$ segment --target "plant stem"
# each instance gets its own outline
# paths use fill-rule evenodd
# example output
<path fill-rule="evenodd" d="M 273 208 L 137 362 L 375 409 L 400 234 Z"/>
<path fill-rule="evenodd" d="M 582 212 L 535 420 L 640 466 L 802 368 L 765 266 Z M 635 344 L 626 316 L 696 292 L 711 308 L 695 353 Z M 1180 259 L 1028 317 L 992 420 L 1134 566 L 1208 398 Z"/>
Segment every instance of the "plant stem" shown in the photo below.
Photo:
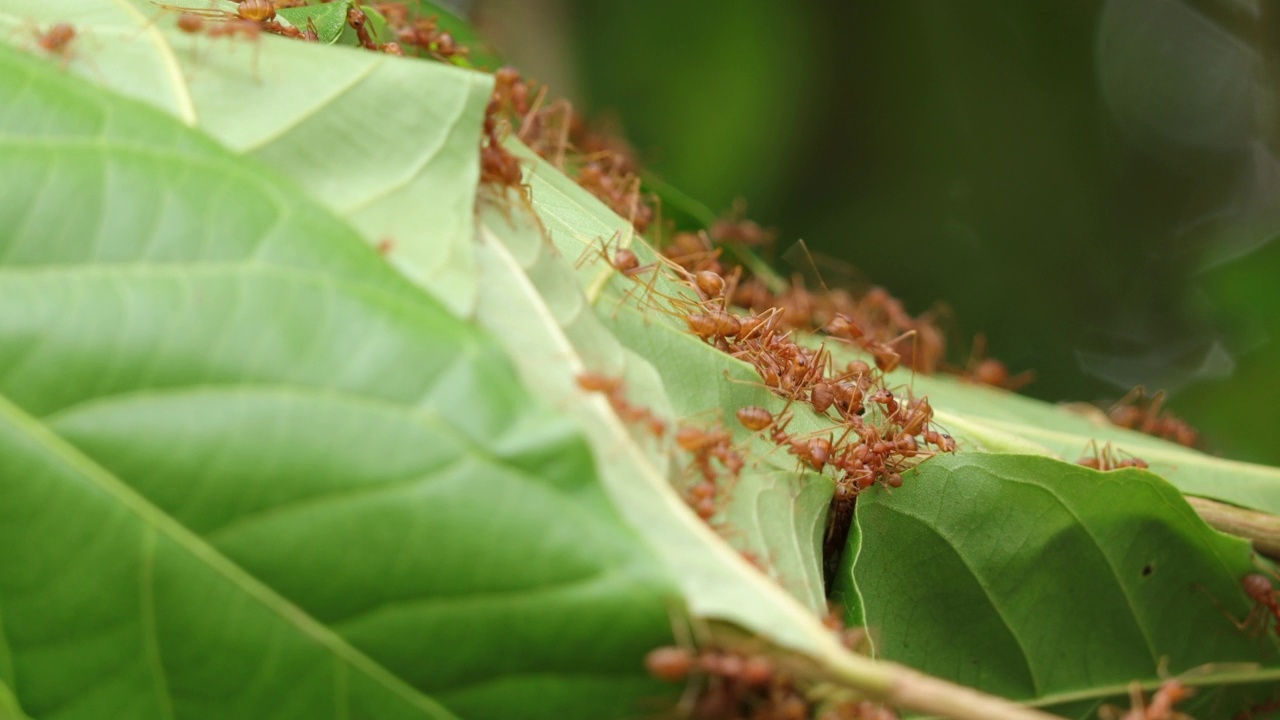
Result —
<path fill-rule="evenodd" d="M 922 673 L 896 663 L 874 660 L 843 652 L 839 658 L 826 658 L 826 667 L 835 675 L 833 679 L 850 688 L 899 708 L 957 720 L 1048 720 L 1057 716 Z"/>
<path fill-rule="evenodd" d="M 1249 540 L 1257 552 L 1273 560 L 1280 561 L 1280 518 L 1264 513 L 1237 507 L 1202 498 L 1187 496 L 1186 500 L 1205 522 L 1217 530 Z"/>

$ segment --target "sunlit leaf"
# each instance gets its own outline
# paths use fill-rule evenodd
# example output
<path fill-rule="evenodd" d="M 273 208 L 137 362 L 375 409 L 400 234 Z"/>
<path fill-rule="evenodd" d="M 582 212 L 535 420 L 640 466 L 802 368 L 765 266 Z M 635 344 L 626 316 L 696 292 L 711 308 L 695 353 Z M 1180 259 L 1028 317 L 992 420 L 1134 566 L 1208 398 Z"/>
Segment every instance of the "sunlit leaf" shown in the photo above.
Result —
<path fill-rule="evenodd" d="M 320 42 L 330 44 L 337 42 L 347 28 L 347 13 L 351 6 L 350 0 L 340 2 L 332 2 L 320 5 L 305 5 L 289 8 L 280 8 L 277 13 L 290 22 L 293 26 L 302 30 L 314 29 Z"/>
<path fill-rule="evenodd" d="M 301 185 L 314 200 L 352 225 L 369 245 L 388 247 L 395 267 L 461 315 L 475 303 L 475 268 L 470 248 L 481 119 L 491 86 L 490 77 L 441 65 L 349 48 L 334 48 L 264 35 L 258 42 L 184 34 L 173 29 L 176 12 L 162 12 L 145 0 L 52 0 L 40 3 L 0 0 L 0 37 L 30 51 L 39 52 L 28 30 L 73 18 L 79 35 L 70 48 L 66 69 L 123 94 L 147 102 L 204 131 L 234 151 L 263 161 Z"/>
<path fill-rule="evenodd" d="M 645 675 L 642 654 L 669 639 L 675 591 L 663 568 L 616 511 L 596 474 L 588 447 L 572 424 L 525 393 L 497 345 L 401 277 L 350 228 L 269 167 L 233 155 L 153 109 L 93 90 L 50 64 L 0 48 L 0 159 L 9 189 L 0 207 L 0 385 L 0 531 L 1 677 L 33 717 L 452 717 L 589 717 L 616 716 L 661 703 L 673 691 Z"/>

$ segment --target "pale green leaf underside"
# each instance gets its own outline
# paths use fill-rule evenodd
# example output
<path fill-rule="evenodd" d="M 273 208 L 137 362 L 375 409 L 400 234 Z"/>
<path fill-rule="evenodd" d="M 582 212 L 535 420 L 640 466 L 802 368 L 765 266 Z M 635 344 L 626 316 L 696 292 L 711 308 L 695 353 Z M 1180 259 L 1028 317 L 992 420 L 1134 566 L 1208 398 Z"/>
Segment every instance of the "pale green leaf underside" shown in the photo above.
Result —
<path fill-rule="evenodd" d="M 176 16 L 145 0 L 0 0 L 0 38 L 36 54 L 35 31 L 56 22 L 73 22 L 80 36 L 70 45 L 66 68 L 102 86 L 158 107 L 191 126 L 197 126 L 235 152 L 258 158 L 302 186 L 315 201 L 347 221 L 370 245 L 391 244 L 391 260 L 408 278 L 428 289 L 456 313 L 465 315 L 475 303 L 475 266 L 470 248 L 481 117 L 492 85 L 490 76 L 440 65 L 345 48 L 335 48 L 265 36 L 258 41 L 185 35 L 173 27 Z"/>
<path fill-rule="evenodd" d="M 1216 457 L 1142 434 L 1116 427 L 1104 421 L 1100 415 L 1089 416 L 1003 391 L 960 382 L 951 378 L 922 376 L 914 379 L 915 392 L 928 395 L 935 405 L 972 427 L 966 434 L 973 436 L 971 447 L 1001 452 L 998 441 L 991 447 L 980 438 L 984 432 L 1015 437 L 1040 446 L 1049 452 L 1072 462 L 1088 451 L 1091 439 L 1101 445 L 1109 441 L 1116 450 L 1141 457 L 1151 465 L 1151 469 L 1185 493 L 1214 499 L 1280 515 L 1280 468 L 1244 463 Z M 898 373 L 899 383 L 913 382 L 908 374 Z"/>
<path fill-rule="evenodd" d="M 171 717 L 511 717 L 603 717 L 658 706 L 672 691 L 647 677 L 640 660 L 647 649 L 670 640 L 671 583 L 615 511 L 598 481 L 588 448 L 572 425 L 525 394 L 497 345 L 397 274 L 346 225 L 270 169 L 238 157 L 138 103 L 97 93 L 56 67 L 0 48 L 0 155 L 8 190 L 0 202 L 0 456 L 7 458 L 0 483 L 0 676 L 32 718 Z"/>
<path fill-rule="evenodd" d="M 702 521 L 698 520 L 671 489 L 670 440 L 661 443 L 640 428 L 626 428 L 602 397 L 581 391 L 575 384 L 575 375 L 588 370 L 626 377 L 630 396 L 662 413 L 668 402 L 680 404 L 669 396 L 649 361 L 620 345 L 598 318 L 575 285 L 569 265 L 545 240 L 523 211 L 503 215 L 492 211 L 483 215 L 479 242 L 482 285 L 479 319 L 506 344 L 527 384 L 543 397 L 577 416 L 592 442 L 607 485 L 617 506 L 672 568 L 682 587 L 689 610 L 697 617 L 735 622 L 791 647 L 817 653 L 832 652 L 831 638 L 814 620 L 815 616 L 801 609 L 715 537 Z M 796 584 L 798 591 L 816 585 L 818 594 L 807 596 L 811 607 L 822 602 L 821 581 L 814 566 L 806 584 Z M 813 559 L 813 548 L 797 548 L 787 567 L 805 567 L 804 561 Z M 790 527 L 778 533 L 790 539 L 811 536 L 811 529 Z M 763 495 L 796 478 L 769 478 L 774 485 L 760 490 Z M 791 499 L 774 497 L 766 500 L 791 504 Z"/>
<path fill-rule="evenodd" d="M 630 242 L 645 263 L 653 257 L 646 245 L 632 239 L 625 222 L 563 175 L 536 158 L 528 157 L 533 200 L 554 249 L 564 260 L 578 264 L 578 284 L 588 293 L 595 312 L 592 322 L 602 325 L 607 339 L 582 343 L 584 347 L 600 342 L 617 343 L 652 366 L 659 375 L 662 399 L 668 399 L 675 418 L 706 427 L 717 420 L 734 433 L 736 443 L 747 452 L 748 468 L 733 485 L 721 517 L 729 542 L 759 558 L 773 577 L 818 615 L 825 611 L 825 596 L 821 574 L 820 544 L 832 483 L 811 473 L 802 477 L 795 459 L 761 439 L 753 439 L 733 415 L 739 407 L 758 405 L 780 410 L 783 403 L 762 387 L 752 368 L 719 352 L 689 334 L 682 322 L 640 303 L 648 275 L 635 280 L 622 279 L 597 256 L 604 243 Z M 818 419 L 798 411 L 792 430 L 803 432 L 820 428 Z M 659 277 L 654 292 L 673 294 L 680 291 L 666 277 Z M 639 388 L 634 397 L 647 399 L 652 394 Z M 548 288 L 547 293 L 560 294 L 567 291 Z"/>

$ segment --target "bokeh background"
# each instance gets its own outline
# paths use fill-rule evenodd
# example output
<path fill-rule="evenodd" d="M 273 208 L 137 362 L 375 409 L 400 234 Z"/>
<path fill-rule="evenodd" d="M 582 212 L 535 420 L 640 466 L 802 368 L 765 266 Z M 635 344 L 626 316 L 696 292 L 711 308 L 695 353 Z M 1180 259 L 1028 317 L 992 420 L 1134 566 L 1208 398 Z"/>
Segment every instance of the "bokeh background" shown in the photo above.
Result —
<path fill-rule="evenodd" d="M 884 284 L 916 313 L 945 302 L 953 341 L 986 333 L 988 353 L 1038 377 L 1023 393 L 1051 401 L 1113 401 L 1137 384 L 1169 391 L 1169 407 L 1201 430 L 1207 450 L 1230 457 L 1280 465 L 1280 172 L 1277 104 L 1280 4 L 1251 0 L 998 0 L 763 3 L 734 0 L 607 2 L 599 0 L 475 0 L 461 5 L 506 58 L 590 114 L 619 124 L 651 170 L 719 213 L 745 200 L 749 217 L 780 231 L 776 264 L 785 272 L 804 270 L 803 254 L 785 251 L 803 238 L 829 285 Z M 952 342 L 951 361 L 963 364 L 969 348 Z"/>

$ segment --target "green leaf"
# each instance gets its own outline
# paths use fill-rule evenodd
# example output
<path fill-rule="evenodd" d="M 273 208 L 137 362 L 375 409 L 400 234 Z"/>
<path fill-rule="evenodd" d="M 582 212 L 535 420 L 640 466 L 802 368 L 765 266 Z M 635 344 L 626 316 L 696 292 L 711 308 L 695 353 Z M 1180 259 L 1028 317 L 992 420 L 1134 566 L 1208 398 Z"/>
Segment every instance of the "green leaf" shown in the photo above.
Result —
<path fill-rule="evenodd" d="M 317 153 L 267 152 L 254 148 L 255 141 L 244 138 L 242 126 L 265 122 L 261 135 L 280 135 L 277 146 L 293 135 L 325 137 L 327 146 L 342 148 L 350 126 L 380 129 L 364 141 L 397 153 L 403 139 L 386 137 L 384 104 L 355 102 L 348 98 L 321 104 L 300 114 L 293 106 L 283 106 L 265 86 L 222 79 L 236 76 L 233 70 L 203 67 L 212 60 L 207 53 L 190 57 L 180 52 L 174 55 L 193 79 L 171 84 L 175 91 L 190 93 L 191 102 L 219 102 L 245 118 L 223 122 L 206 112 L 193 113 L 191 118 L 234 150 L 245 150 L 313 187 L 312 193 L 359 228 L 361 216 L 331 203 L 339 191 L 322 188 L 334 178 L 361 177 L 360 163 L 343 152 L 337 161 Z M 830 483 L 803 484 L 790 457 L 774 453 L 766 443 L 755 443 L 754 455 L 765 458 L 762 469 L 748 474 L 736 487 L 725 515 L 738 534 L 740 546 L 772 568 L 774 576 L 818 614 L 824 607 L 819 544 Z M 728 408 L 725 422 L 745 441 L 746 435 L 732 418 L 732 410 L 743 403 L 781 407 L 774 397 L 757 387 L 703 382 L 729 368 L 740 383 L 756 380 L 748 366 L 728 360 L 666 319 L 660 323 L 662 346 L 647 345 L 647 353 L 693 353 L 699 362 L 685 367 L 673 381 L 681 404 L 664 414 L 669 417 L 690 417 L 714 408 Z M 536 191 L 539 207 L 555 209 L 566 191 L 579 200 L 566 201 L 569 214 L 559 222 L 577 223 L 572 233 L 563 235 L 566 251 L 575 254 L 619 229 L 619 219 L 557 172 L 551 172 L 547 186 Z M 431 90 L 405 100 L 400 86 L 374 72 L 362 77 L 354 88 L 368 88 L 370 95 L 391 92 L 428 117 L 441 91 L 433 89 L 456 82 L 456 73 L 430 63 L 398 63 L 435 70 L 418 82 Z M 390 257 L 426 257 L 439 251 L 439 240 L 428 233 L 397 235 Z M 266 38 L 258 61 L 265 70 L 293 60 L 295 48 L 309 49 L 306 44 Z M 634 308 L 623 305 L 623 340 L 645 348 L 649 329 Z M 149 48 L 181 49 L 186 37 L 156 28 L 147 34 Z M 326 71 L 341 74 L 343 67 L 372 54 L 330 52 L 323 62 Z M 461 264 L 443 266 L 440 284 L 433 285 L 446 300 L 460 295 L 450 290 Z M 478 131 L 480 104 L 473 120 L 477 129 L 466 130 L 464 117 L 452 121 L 450 132 L 459 136 Z M 413 212 L 448 217 L 436 203 L 418 203 Z M 615 309 L 625 288 L 604 299 L 597 298 L 602 308 Z M 298 82 L 322 85 L 333 81 L 331 76 L 318 79 L 309 71 Z M 174 112 L 165 98 L 152 95 L 141 98 Z M 395 168 L 379 167 L 372 181 L 401 172 Z M 130 87 L 109 74 L 107 82 L 127 93 Z M 385 69 L 382 58 L 374 62 L 360 61 L 359 67 Z M 788 502 L 776 507 L 761 499 L 777 495 Z M 795 428 L 815 429 L 816 421 L 802 418 Z M 476 138 L 467 150 L 466 161 L 474 165 Z M 600 280 L 599 266 L 589 266 L 583 273 Z M 116 56 L 105 52 L 93 59 L 100 65 Z M 126 67 L 134 58 L 124 55 L 112 67 Z M 668 372 L 681 367 L 664 361 L 656 366 Z M 374 244 L 385 236 L 365 233 L 365 239 Z M 449 168 L 433 168 L 442 179 Z M 434 227 L 439 221 L 422 221 L 423 226 Z M 422 136 L 416 135 L 414 147 L 422 146 Z M 450 180 L 450 187 L 471 185 Z M 638 387 L 639 398 L 652 395 Z M 587 212 L 574 204 L 585 201 Z"/>
<path fill-rule="evenodd" d="M 259 45 L 181 35 L 167 16 L 148 27 L 137 4 L 94 2 L 100 13 L 53 14 L 90 1 L 61 0 L 38 9 L 0 0 L 11 25 L 86 16 L 66 69 L 160 108 L 270 171 L 149 115 L 56 111 L 57 97 L 37 120 L 16 111 L 9 119 L 27 138 L 11 147 L 21 192 L 3 199 L 15 263 L 43 270 L 13 279 L 0 327 L 17 327 L 10 393 L 16 427 L 32 429 L 36 451 L 83 472 L 109 510 L 137 492 L 120 526 L 173 550 L 179 567 L 205 549 L 261 586 L 218 575 L 204 594 L 283 603 L 314 622 L 316 651 L 344 667 L 382 669 L 392 680 L 461 714 L 498 717 L 535 707 L 549 717 L 626 715 L 672 696 L 641 671 L 641 652 L 669 640 L 668 610 L 733 623 L 817 660 L 833 677 L 880 696 L 904 687 L 892 666 L 848 655 L 817 621 L 825 601 L 819 549 L 832 481 L 798 471 L 794 459 L 736 425 L 732 412 L 746 404 L 782 408 L 749 367 L 689 335 L 682 321 L 637 300 L 647 292 L 600 261 L 597 250 L 607 238 L 631 244 L 645 262 L 653 257 L 616 216 L 559 173 L 536 161 L 528 178 L 541 229 L 510 194 L 473 221 L 479 129 L 491 79 L 427 63 L 267 38 Z M 669 419 L 726 423 L 750 458 L 715 523 L 735 547 L 754 554 L 785 593 L 744 561 L 689 512 L 675 492 L 687 475 L 672 445 L 622 423 L 604 399 L 577 389 L 573 376 L 588 370 L 625 376 L 630 399 Z M 966 447 L 1065 454 L 1048 441 L 1088 441 L 1059 410 L 992 399 L 970 413 L 962 384 L 920 379 Z M 30 146 L 48 124 L 75 141 L 42 155 Z M 422 290 L 491 331 L 496 342 L 445 313 Z M 402 281 L 360 242 L 390 246 L 390 260 L 412 284 Z M 791 431 L 823 431 L 830 423 L 800 411 Z M 298 617 L 264 619 L 271 632 L 294 638 Z M 686 293 L 668 278 L 656 279 L 654 294 Z M 1070 427 L 1041 438 L 1027 420 Z M 393 607 L 366 620 L 357 613 L 379 602 Z M 63 210 L 87 197 L 89 211 L 77 217 Z M 11 92 L 27 101 L 28 84 L 18 75 Z M 418 479 L 439 494 L 414 494 Z M 436 647 L 467 648 L 443 657 Z"/>
<path fill-rule="evenodd" d="M 320 42 L 330 44 L 337 42 L 347 28 L 347 13 L 351 6 L 350 0 L 339 2 L 331 2 L 320 5 L 305 5 L 289 8 L 280 8 L 277 13 L 295 27 L 304 30 L 313 27 Z"/>
<path fill-rule="evenodd" d="M 1002 696 L 1050 703 L 1085 702 L 1069 714 L 1087 718 L 1103 700 L 1115 701 L 1132 679 L 1158 685 L 1161 675 L 1195 671 L 1189 678 L 1206 684 L 1221 681 L 1212 677 L 1211 664 L 1254 662 L 1267 667 L 1236 674 L 1233 682 L 1275 682 L 1280 676 L 1275 637 L 1251 637 L 1237 629 L 1226 613 L 1242 619 L 1252 606 L 1238 584 L 1241 576 L 1254 571 L 1247 543 L 1209 530 L 1175 490 L 1150 473 L 1137 470 L 1099 472 L 1041 457 L 970 453 L 931 460 L 912 472 L 901 489 L 861 495 L 855 516 L 859 532 L 849 548 L 839 590 L 860 602 L 879 655 Z M 1242 709 L 1249 698 L 1229 689 L 1203 689 L 1187 712 L 1212 706 Z"/>
<path fill-rule="evenodd" d="M 493 83 L 489 76 L 440 65 L 348 48 L 333 48 L 266 35 L 257 42 L 183 34 L 174 27 L 177 13 L 161 12 L 147 0 L 52 0 L 40 3 L 0 0 L 0 37 L 38 54 L 30 29 L 72 19 L 79 35 L 70 47 L 65 68 L 99 84 L 162 109 L 189 125 L 196 125 L 235 152 L 257 158 L 302 186 L 311 198 L 352 225 L 371 246 L 391 245 L 389 256 L 399 270 L 461 316 L 475 304 L 475 268 L 471 245 L 481 119 Z"/>
<path fill-rule="evenodd" d="M 21 709 L 9 686 L 0 680 L 0 720 L 31 720 Z"/>
<path fill-rule="evenodd" d="M 941 423 L 955 422 L 954 430 L 962 448 L 997 451 L 1027 452 L 1039 445 L 1041 452 L 1073 461 L 1088 451 L 1090 442 L 1111 443 L 1118 452 L 1143 458 L 1160 475 L 1184 492 L 1280 515 L 1280 468 L 1244 463 L 1217 457 L 1109 424 L 1100 412 L 1086 415 L 1003 391 L 938 376 L 914 378 L 900 371 L 896 376 L 902 384 L 913 383 L 916 394 L 928 395 L 935 408 L 942 410 Z M 1021 439 L 1026 444 L 1010 446 L 1003 439 Z"/>
<path fill-rule="evenodd" d="M 662 566 L 613 508 L 577 429 L 524 391 L 496 344 L 393 271 L 353 230 L 272 169 L 232 154 L 155 110 L 95 91 L 52 65 L 0 47 L 0 157 L 7 189 L 0 206 L 0 456 L 6 459 L 0 485 L 1 676 L 33 717 L 486 717 L 598 717 L 624 715 L 647 703 L 660 707 L 673 691 L 646 676 L 640 659 L 649 648 L 671 640 L 668 614 L 676 593 Z"/>

